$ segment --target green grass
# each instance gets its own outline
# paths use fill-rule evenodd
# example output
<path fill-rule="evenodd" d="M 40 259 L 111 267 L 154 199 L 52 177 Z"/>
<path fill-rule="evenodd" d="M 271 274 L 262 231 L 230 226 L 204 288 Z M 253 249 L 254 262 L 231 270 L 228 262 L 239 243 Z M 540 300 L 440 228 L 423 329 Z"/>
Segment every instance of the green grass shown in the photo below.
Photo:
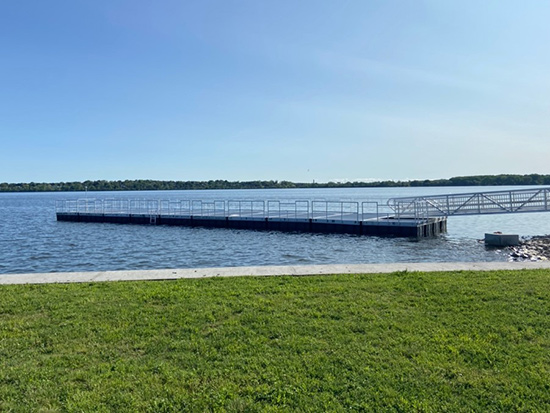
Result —
<path fill-rule="evenodd" d="M 164 282 L 128 282 L 0 287 L 0 412 L 114 411 L 407 411 L 550 411 L 550 271 L 536 270 L 508 272 L 403 273 L 380 275 L 347 275 L 307 277 L 221 278 Z"/>

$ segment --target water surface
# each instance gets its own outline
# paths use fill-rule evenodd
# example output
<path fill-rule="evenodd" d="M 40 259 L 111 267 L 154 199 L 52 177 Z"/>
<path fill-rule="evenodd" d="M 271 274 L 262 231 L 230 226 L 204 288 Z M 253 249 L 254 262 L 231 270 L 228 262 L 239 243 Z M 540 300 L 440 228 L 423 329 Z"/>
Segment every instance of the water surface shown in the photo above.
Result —
<path fill-rule="evenodd" d="M 449 217 L 447 234 L 431 239 L 415 240 L 403 238 L 384 238 L 337 234 L 288 233 L 283 232 L 111 224 L 58 222 L 55 218 L 55 200 L 83 197 L 108 198 L 235 200 L 299 199 L 360 201 L 377 200 L 382 201 L 392 197 L 509 189 L 502 187 L 462 188 L 378 188 L 179 191 L 102 192 L 92 193 L 0 193 L 0 273 L 19 273 L 209 267 L 264 265 L 294 265 L 360 263 L 412 262 L 488 261 L 506 261 L 508 256 L 496 249 L 488 249 L 478 241 L 487 232 L 499 231 L 519 234 L 523 236 L 550 234 L 550 224 L 547 213 L 460 217 Z"/>

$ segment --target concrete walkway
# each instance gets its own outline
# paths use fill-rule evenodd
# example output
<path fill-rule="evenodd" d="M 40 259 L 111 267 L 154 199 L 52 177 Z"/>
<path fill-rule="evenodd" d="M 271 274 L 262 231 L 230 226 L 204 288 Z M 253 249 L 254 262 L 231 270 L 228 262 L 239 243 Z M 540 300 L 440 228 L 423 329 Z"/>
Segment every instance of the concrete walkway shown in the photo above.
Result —
<path fill-rule="evenodd" d="M 406 263 L 384 264 L 352 264 L 297 266 L 272 266 L 176 269 L 145 270 L 129 271 L 81 272 L 54 273 L 18 274 L 0 274 L 0 284 L 29 284 L 94 282 L 115 281 L 164 280 L 173 280 L 185 278 L 225 277 L 244 276 L 266 276 L 289 275 L 297 276 L 306 275 L 376 273 L 389 273 L 403 271 L 427 272 L 432 271 L 467 271 L 472 270 L 479 271 L 502 270 L 537 269 L 550 269 L 550 261 L 541 261 L 537 262 L 509 262 L 439 263 Z"/>

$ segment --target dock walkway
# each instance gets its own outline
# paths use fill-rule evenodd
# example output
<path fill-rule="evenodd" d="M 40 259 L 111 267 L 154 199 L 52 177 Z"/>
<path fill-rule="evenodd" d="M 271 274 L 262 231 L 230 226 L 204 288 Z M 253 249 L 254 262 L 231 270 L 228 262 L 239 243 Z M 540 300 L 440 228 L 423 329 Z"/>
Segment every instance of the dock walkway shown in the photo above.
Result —
<path fill-rule="evenodd" d="M 388 201 L 388 206 L 399 214 L 416 213 L 425 216 L 439 216 L 478 215 L 519 213 L 546 212 L 550 211 L 550 187 L 537 187 L 522 189 L 478 192 L 474 193 L 463 193 L 393 198 Z"/>

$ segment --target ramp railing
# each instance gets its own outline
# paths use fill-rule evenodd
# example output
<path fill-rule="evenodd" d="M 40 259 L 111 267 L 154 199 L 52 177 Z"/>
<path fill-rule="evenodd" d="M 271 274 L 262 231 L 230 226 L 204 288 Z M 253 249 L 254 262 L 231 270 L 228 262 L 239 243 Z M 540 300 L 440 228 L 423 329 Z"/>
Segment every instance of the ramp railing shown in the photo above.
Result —
<path fill-rule="evenodd" d="M 469 193 L 436 195 L 430 196 L 394 198 L 388 201 L 388 205 L 399 217 L 413 216 L 436 217 L 459 215 L 472 215 L 541 212 L 550 211 L 550 188 L 531 188 L 526 189 Z"/>

